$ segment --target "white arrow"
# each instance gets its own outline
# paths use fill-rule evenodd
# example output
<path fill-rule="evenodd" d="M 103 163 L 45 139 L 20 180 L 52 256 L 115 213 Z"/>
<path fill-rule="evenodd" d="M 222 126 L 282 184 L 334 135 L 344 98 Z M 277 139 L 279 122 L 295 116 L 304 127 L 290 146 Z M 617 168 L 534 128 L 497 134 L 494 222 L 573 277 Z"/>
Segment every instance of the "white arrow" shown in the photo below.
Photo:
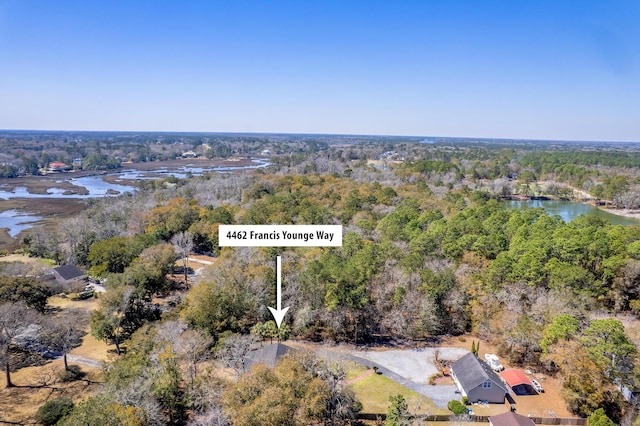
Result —
<path fill-rule="evenodd" d="M 288 311 L 289 307 L 282 309 L 281 304 L 281 298 L 282 294 L 281 289 L 281 257 L 277 256 L 276 260 L 277 272 L 277 309 L 271 308 L 273 307 L 268 307 L 272 314 L 276 322 L 279 329 L 282 322 L 287 311 Z"/>

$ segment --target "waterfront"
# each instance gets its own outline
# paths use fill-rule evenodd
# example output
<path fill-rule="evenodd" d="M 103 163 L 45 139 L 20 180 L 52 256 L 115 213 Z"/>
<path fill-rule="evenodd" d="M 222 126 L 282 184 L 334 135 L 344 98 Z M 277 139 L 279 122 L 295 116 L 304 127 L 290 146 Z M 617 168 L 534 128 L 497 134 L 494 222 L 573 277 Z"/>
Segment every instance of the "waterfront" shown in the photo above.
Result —
<path fill-rule="evenodd" d="M 504 202 L 507 207 L 511 209 L 516 208 L 522 209 L 527 208 L 542 208 L 550 215 L 559 215 L 566 223 L 581 215 L 586 215 L 599 217 L 607 220 L 614 225 L 622 225 L 626 226 L 633 225 L 640 225 L 640 220 L 633 218 L 615 214 L 609 212 L 589 204 L 583 203 L 559 200 L 528 200 L 524 201 L 514 200 Z"/>
<path fill-rule="evenodd" d="M 123 164 L 126 168 L 108 172 L 86 171 L 52 174 L 44 176 L 29 176 L 0 180 L 0 249 L 8 248 L 13 249 L 17 247 L 16 240 L 20 238 L 20 233 L 39 223 L 45 223 L 56 218 L 64 218 L 73 216 L 81 210 L 86 199 L 120 195 L 129 192 L 134 192 L 136 181 L 151 179 L 160 179 L 169 177 L 184 178 L 191 176 L 200 176 L 206 173 L 231 173 L 267 167 L 271 164 L 268 158 L 240 159 L 182 159 L 157 162 Z"/>
<path fill-rule="evenodd" d="M 28 229 L 36 222 L 42 220 L 42 217 L 32 215 L 16 210 L 8 210 L 0 212 L 0 227 L 7 228 L 9 236 L 13 238 L 17 236 L 19 232 Z"/>
<path fill-rule="evenodd" d="M 227 162 L 218 160 L 211 162 L 199 160 L 171 162 L 165 162 L 160 164 L 150 163 L 127 164 L 127 168 L 102 174 L 91 173 L 79 176 L 76 172 L 43 177 L 29 177 L 14 179 L 4 179 L 0 185 L 0 199 L 7 200 L 21 198 L 78 198 L 82 199 L 109 196 L 135 191 L 135 182 L 141 180 L 160 179 L 172 176 L 176 178 L 187 178 L 191 176 L 201 176 L 205 173 L 227 173 L 245 170 L 250 170 L 267 167 L 271 163 L 266 159 L 254 159 L 241 162 Z"/>

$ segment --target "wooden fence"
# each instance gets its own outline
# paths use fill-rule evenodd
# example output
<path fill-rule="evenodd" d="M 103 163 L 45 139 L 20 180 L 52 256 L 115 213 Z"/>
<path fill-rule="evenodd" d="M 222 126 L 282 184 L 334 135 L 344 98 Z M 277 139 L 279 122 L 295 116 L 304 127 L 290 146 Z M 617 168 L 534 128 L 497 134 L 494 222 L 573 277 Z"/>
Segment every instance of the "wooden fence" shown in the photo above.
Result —
<path fill-rule="evenodd" d="M 427 415 L 418 417 L 423 421 L 436 422 L 459 422 L 482 423 L 488 423 L 489 416 L 463 415 Z M 587 424 L 587 420 L 582 418 L 567 418 L 551 417 L 553 418 L 537 417 L 531 416 L 530 418 L 535 424 L 544 425 L 573 425 L 584 426 Z M 366 420 L 373 421 L 386 419 L 386 414 L 366 413 L 358 413 L 357 418 L 361 420 Z"/>

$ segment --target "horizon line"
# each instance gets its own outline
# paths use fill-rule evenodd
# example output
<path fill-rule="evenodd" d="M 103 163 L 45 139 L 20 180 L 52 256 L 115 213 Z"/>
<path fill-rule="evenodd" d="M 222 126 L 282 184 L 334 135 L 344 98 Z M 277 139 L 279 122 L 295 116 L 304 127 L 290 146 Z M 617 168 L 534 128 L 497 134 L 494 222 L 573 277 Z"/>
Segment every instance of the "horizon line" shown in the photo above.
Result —
<path fill-rule="evenodd" d="M 497 137 L 475 136 L 458 136 L 424 135 L 382 134 L 350 133 L 326 133 L 304 132 L 291 132 L 227 131 L 186 131 L 182 130 L 178 131 L 164 130 L 92 130 L 70 129 L 0 129 L 0 132 L 35 132 L 80 133 L 135 133 L 158 134 L 207 134 L 230 135 L 280 135 L 303 136 L 323 136 L 346 137 L 404 138 L 427 139 L 455 139 L 459 140 L 500 141 L 546 142 L 583 143 L 605 143 L 638 144 L 640 141 L 628 140 L 593 140 L 571 139 L 542 139 L 522 137 Z"/>

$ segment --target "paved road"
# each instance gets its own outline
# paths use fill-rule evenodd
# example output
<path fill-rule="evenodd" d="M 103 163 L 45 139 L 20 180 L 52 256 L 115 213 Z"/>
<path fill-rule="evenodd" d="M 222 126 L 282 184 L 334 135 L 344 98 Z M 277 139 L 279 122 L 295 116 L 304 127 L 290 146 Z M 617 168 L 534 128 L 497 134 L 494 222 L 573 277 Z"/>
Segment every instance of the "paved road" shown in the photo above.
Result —
<path fill-rule="evenodd" d="M 191 257 L 189 257 L 186 259 L 190 262 L 198 263 L 206 265 L 211 265 L 215 262 L 199 259 Z"/>
<path fill-rule="evenodd" d="M 88 358 L 82 356 L 71 354 L 70 353 L 67 357 L 69 363 L 79 364 L 98 369 L 102 369 L 102 363 L 99 361 Z"/>

